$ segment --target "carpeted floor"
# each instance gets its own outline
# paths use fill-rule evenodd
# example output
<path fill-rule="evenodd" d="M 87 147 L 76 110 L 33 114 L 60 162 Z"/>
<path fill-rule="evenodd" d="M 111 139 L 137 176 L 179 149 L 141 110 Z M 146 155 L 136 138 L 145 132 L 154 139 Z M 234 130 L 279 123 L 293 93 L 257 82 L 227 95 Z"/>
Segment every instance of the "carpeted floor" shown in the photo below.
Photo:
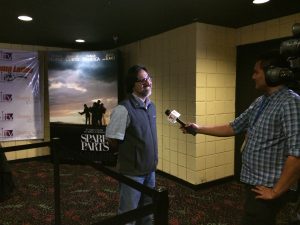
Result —
<path fill-rule="evenodd" d="M 240 183 L 234 181 L 225 183 L 201 190 L 195 191 L 160 175 L 157 175 L 157 185 L 162 186 L 167 188 L 169 192 L 169 225 L 238 225 L 242 211 L 242 204 L 243 200 L 242 187 Z M 118 185 L 117 181 L 88 166 L 63 164 L 61 166 L 61 196 L 62 224 L 67 225 L 88 225 L 99 221 L 104 218 L 115 215 L 118 205 Z M 17 188 L 12 197 L 4 202 L 0 203 L 0 224 L 7 225 L 49 225 L 54 224 L 53 175 L 53 167 L 51 163 L 37 161 L 10 164 L 12 169 Z M 279 220 L 279 225 L 286 225 L 289 215 L 291 209 L 287 207 L 280 215 Z"/>

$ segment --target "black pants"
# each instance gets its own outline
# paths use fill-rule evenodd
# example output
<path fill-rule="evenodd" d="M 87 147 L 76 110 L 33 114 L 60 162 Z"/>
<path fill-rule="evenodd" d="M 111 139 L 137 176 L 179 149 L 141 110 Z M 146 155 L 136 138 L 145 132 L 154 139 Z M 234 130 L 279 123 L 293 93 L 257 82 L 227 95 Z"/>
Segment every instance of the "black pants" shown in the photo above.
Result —
<path fill-rule="evenodd" d="M 255 198 L 257 194 L 250 190 L 255 187 L 250 185 L 245 185 L 245 193 L 244 214 L 242 218 L 242 220 L 241 225 L 275 225 L 276 223 L 276 217 L 278 213 L 285 205 L 289 200 L 290 199 L 289 194 L 288 192 L 284 194 L 280 197 L 276 199 L 272 200 L 267 200 L 257 199 Z"/>

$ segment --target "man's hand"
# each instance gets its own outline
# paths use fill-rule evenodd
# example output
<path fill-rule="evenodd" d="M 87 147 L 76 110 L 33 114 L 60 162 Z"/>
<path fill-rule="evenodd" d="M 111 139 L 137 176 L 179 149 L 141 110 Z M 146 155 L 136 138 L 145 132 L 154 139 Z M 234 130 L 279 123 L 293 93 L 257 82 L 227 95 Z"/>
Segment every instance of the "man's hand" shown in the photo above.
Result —
<path fill-rule="evenodd" d="M 256 186 L 255 188 L 251 189 L 252 191 L 257 193 L 256 199 L 258 199 L 271 200 L 276 198 L 279 197 L 279 194 L 275 192 L 273 188 L 269 188 L 264 186 Z"/>
<path fill-rule="evenodd" d="M 187 134 L 191 134 L 195 135 L 196 134 L 199 127 L 197 124 L 193 123 L 187 123 L 186 126 L 181 126 L 180 129 L 181 129 L 183 133 Z"/>
<path fill-rule="evenodd" d="M 296 183 L 299 178 L 300 174 L 300 157 L 290 156 L 288 156 L 285 162 L 285 164 L 281 175 L 278 181 L 274 186 L 273 188 L 269 188 L 264 186 L 257 186 L 251 190 L 259 194 L 255 197 L 258 199 L 262 199 L 269 200 L 277 198 L 289 190 L 290 187 L 295 183 Z"/>

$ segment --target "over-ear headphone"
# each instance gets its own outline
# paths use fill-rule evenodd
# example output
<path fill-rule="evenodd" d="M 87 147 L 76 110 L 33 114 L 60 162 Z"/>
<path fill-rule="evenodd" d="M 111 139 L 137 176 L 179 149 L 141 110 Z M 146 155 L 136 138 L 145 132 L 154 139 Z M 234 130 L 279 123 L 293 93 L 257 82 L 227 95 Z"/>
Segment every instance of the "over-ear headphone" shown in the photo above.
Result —
<path fill-rule="evenodd" d="M 265 80 L 267 85 L 272 87 L 280 85 L 285 84 L 293 80 L 295 76 L 293 72 L 290 68 L 288 59 L 287 59 L 282 56 L 278 50 L 272 50 L 264 53 L 260 55 L 257 59 L 257 61 L 260 61 L 261 68 L 263 69 L 265 77 Z"/>
<path fill-rule="evenodd" d="M 294 79 L 294 73 L 289 68 L 281 67 L 277 67 L 271 64 L 264 66 L 263 68 L 265 76 L 265 80 L 268 86 L 274 87 L 282 84 L 286 84 L 287 82 L 295 80 Z"/>

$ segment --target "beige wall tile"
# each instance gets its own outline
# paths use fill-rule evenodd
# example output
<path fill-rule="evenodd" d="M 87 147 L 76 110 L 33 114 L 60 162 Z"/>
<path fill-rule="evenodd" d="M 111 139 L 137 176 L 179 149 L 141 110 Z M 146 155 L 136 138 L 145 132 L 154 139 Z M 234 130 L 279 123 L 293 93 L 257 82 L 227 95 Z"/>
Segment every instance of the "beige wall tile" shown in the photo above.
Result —
<path fill-rule="evenodd" d="M 234 173 L 234 164 L 235 163 L 231 164 L 224 165 L 224 175 L 225 177 L 232 176 Z"/>
<path fill-rule="evenodd" d="M 216 60 L 206 59 L 197 59 L 196 64 L 197 62 L 196 67 L 196 72 L 203 73 L 216 73 L 217 71 L 217 62 Z"/>
<path fill-rule="evenodd" d="M 184 167 L 178 166 L 178 177 L 181 179 L 186 180 L 187 178 L 187 171 L 186 167 Z"/>
<path fill-rule="evenodd" d="M 216 99 L 216 89 L 214 88 L 206 88 L 206 101 L 215 101 Z"/>
<path fill-rule="evenodd" d="M 196 85 L 197 89 L 199 87 L 206 87 L 206 73 L 197 73 L 196 81 Z"/>
<path fill-rule="evenodd" d="M 193 184 L 198 184 L 205 183 L 206 181 L 205 175 L 205 171 L 204 170 L 200 171 L 195 171 L 188 169 L 187 170 L 187 181 Z"/>
<path fill-rule="evenodd" d="M 178 155 L 177 151 L 170 151 L 170 162 L 177 165 L 178 163 Z"/>
<path fill-rule="evenodd" d="M 183 167 L 187 167 L 187 155 L 186 154 L 178 153 L 178 160 L 177 158 L 178 162 L 177 165 L 178 163 L 178 165 Z"/>
<path fill-rule="evenodd" d="M 207 97 L 206 96 L 206 88 L 196 88 L 196 101 L 204 101 L 202 102 L 206 101 Z"/>
<path fill-rule="evenodd" d="M 158 159 L 158 162 L 157 169 L 163 171 L 163 160 L 160 156 Z"/>
<path fill-rule="evenodd" d="M 199 143 L 197 144 L 196 145 L 196 150 L 194 156 L 196 157 L 200 157 L 205 156 L 206 152 L 206 143 Z"/>
<path fill-rule="evenodd" d="M 168 149 L 163 149 L 162 154 L 163 152 L 163 159 L 168 160 L 166 161 L 170 161 L 170 150 Z"/>
<path fill-rule="evenodd" d="M 210 156 L 205 156 L 205 167 L 206 169 L 211 168 L 216 166 L 216 160 L 214 155 L 208 155 Z"/>
<path fill-rule="evenodd" d="M 187 156 L 187 165 L 186 167 L 191 170 L 197 171 L 204 170 L 205 168 L 205 157 L 199 157 Z"/>
<path fill-rule="evenodd" d="M 187 154 L 187 146 L 186 148 L 187 145 L 185 141 L 178 141 L 178 152 L 185 155 Z"/>
<path fill-rule="evenodd" d="M 206 181 L 212 181 L 216 179 L 216 167 L 212 167 L 214 168 L 205 169 L 205 175 Z"/>
<path fill-rule="evenodd" d="M 170 173 L 170 162 L 164 159 L 163 158 L 163 163 L 162 167 L 164 172 L 169 173 Z"/>
<path fill-rule="evenodd" d="M 170 150 L 177 152 L 178 147 L 178 143 L 177 139 L 171 138 L 170 139 Z M 177 135 L 177 130 L 176 133 Z"/>
<path fill-rule="evenodd" d="M 206 115 L 206 103 L 204 102 L 196 102 L 196 115 L 202 116 Z"/>
<path fill-rule="evenodd" d="M 225 166 L 226 165 L 222 166 L 215 167 L 215 179 L 218 179 L 226 177 L 225 174 Z"/>
<path fill-rule="evenodd" d="M 173 163 L 170 163 L 170 174 L 174 176 L 178 177 L 178 165 Z"/>

